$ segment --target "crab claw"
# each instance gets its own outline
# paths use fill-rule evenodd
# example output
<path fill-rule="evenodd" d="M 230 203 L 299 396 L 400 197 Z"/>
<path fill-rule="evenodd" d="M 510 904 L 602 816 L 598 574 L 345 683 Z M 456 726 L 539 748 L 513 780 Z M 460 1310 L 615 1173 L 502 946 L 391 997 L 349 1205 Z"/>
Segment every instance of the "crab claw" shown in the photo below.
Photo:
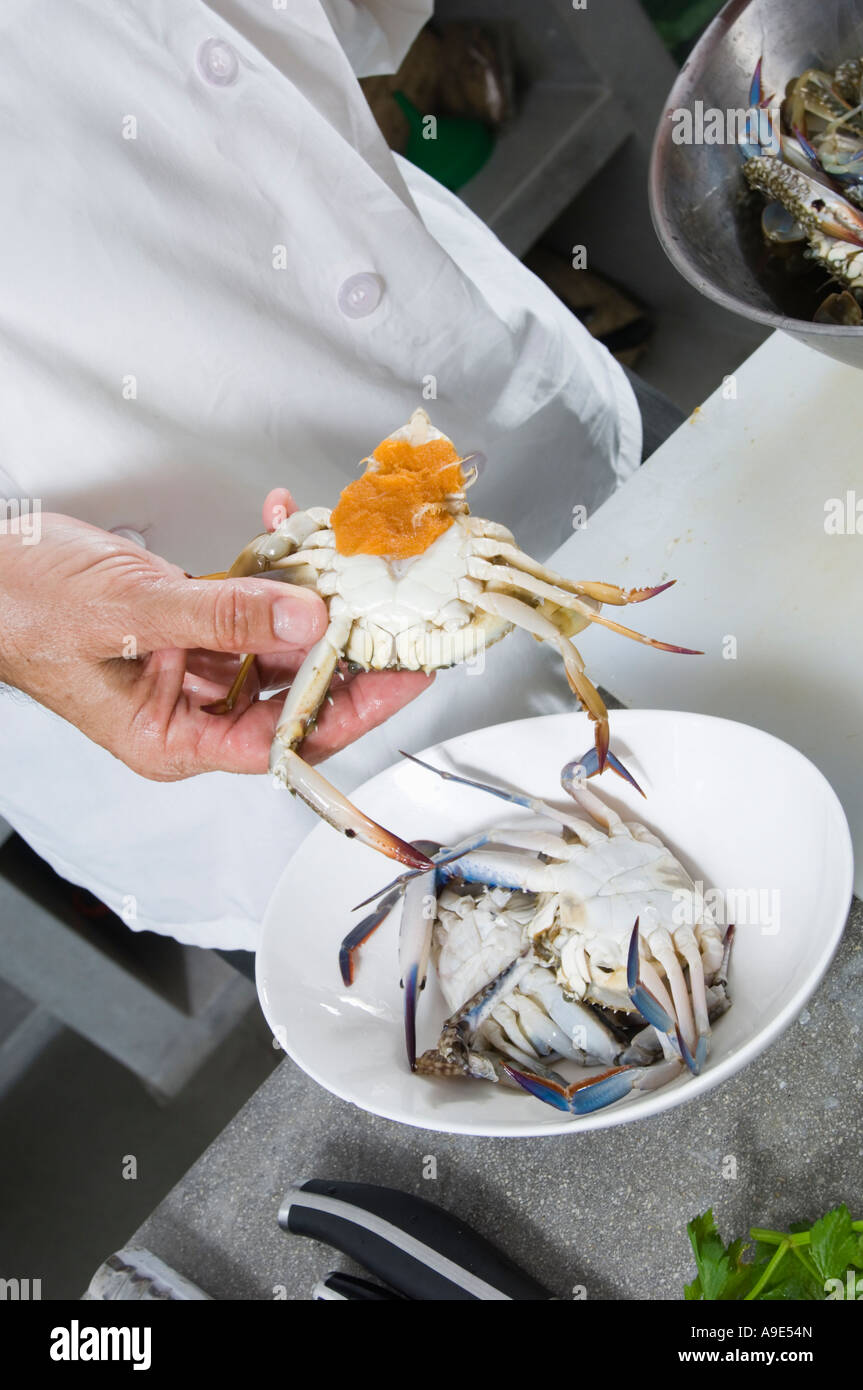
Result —
<path fill-rule="evenodd" d="M 745 125 L 745 137 L 740 142 L 741 152 L 745 158 L 752 158 L 764 153 L 763 130 L 757 114 L 769 108 L 775 95 L 766 96 L 763 83 L 763 59 L 759 58 L 750 83 L 748 98 L 749 113 Z"/>
<path fill-rule="evenodd" d="M 637 917 L 630 938 L 627 961 L 627 987 L 631 1001 L 648 1024 L 670 1037 L 679 1037 L 676 1021 L 664 1007 L 645 986 L 641 979 L 640 959 L 639 920 Z"/>
<path fill-rule="evenodd" d="M 573 760 L 565 766 L 561 774 L 562 785 L 567 789 L 567 778 L 570 782 L 580 777 L 589 778 L 601 773 L 604 769 L 600 767 L 599 753 L 595 745 L 578 759 Z M 630 784 L 646 799 L 646 794 L 618 757 L 607 748 L 605 758 L 605 765 Z M 577 772 L 581 767 L 582 773 Z"/>
<path fill-rule="evenodd" d="M 810 164 L 819 172 L 824 172 L 817 152 L 808 140 L 805 135 L 798 126 L 793 126 L 793 133 Z"/>
<path fill-rule="evenodd" d="M 270 770 L 277 782 L 298 795 L 313 811 L 341 833 L 350 838 L 356 838 L 371 848 L 414 869 L 425 871 L 431 866 L 431 860 L 414 846 L 390 832 L 363 813 L 319 773 L 290 748 L 280 747 L 271 762 Z"/>
<path fill-rule="evenodd" d="M 562 1111 L 574 1114 L 587 1114 L 612 1104 L 630 1093 L 638 1081 L 640 1068 L 631 1067 L 614 1068 L 595 1077 L 565 1085 L 560 1082 L 519 1069 L 504 1061 L 501 1068 L 510 1078 L 536 1098 Z"/>
<path fill-rule="evenodd" d="M 766 108 L 773 99 L 773 95 L 765 96 L 763 81 L 763 54 L 757 62 L 751 81 L 749 95 L 749 105 L 756 108 Z"/>
<path fill-rule="evenodd" d="M 744 167 L 744 174 L 749 184 L 770 198 L 780 201 L 794 216 L 803 228 L 812 234 L 825 235 L 863 248 L 863 213 L 822 181 L 783 161 L 769 156 L 749 157 Z"/>
<path fill-rule="evenodd" d="M 580 582 L 577 586 L 578 592 L 601 603 L 619 606 L 643 602 L 663 592 L 675 584 L 676 580 L 670 580 L 657 585 L 638 588 L 625 589 L 620 586 L 602 582 Z"/>
<path fill-rule="evenodd" d="M 695 1054 L 690 1050 L 680 1029 L 677 1028 L 677 1044 L 682 1058 L 690 1072 L 694 1075 L 698 1075 L 702 1069 L 707 1055 L 707 1040 L 704 1036 L 697 1039 Z"/>
<path fill-rule="evenodd" d="M 645 984 L 642 978 L 639 933 L 639 919 L 636 918 L 630 940 L 627 962 L 627 987 L 631 1001 L 647 1023 L 666 1036 L 677 1051 L 690 1072 L 695 1075 L 699 1074 L 707 1058 L 708 1038 L 707 1033 L 700 1030 L 696 1038 L 694 1053 L 687 1043 L 677 1019 Z M 662 986 L 657 978 L 656 990 Z"/>

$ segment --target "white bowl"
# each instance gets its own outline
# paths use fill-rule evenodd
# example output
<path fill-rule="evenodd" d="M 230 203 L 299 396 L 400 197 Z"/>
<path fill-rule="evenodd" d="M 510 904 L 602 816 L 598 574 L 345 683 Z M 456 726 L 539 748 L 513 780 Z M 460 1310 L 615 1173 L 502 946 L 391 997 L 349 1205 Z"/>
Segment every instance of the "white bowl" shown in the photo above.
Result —
<path fill-rule="evenodd" d="M 849 830 L 838 799 L 820 772 L 797 750 L 756 728 L 695 713 L 620 710 L 612 713 L 612 746 L 648 794 L 646 801 L 610 772 L 591 783 L 623 816 L 644 821 L 675 852 L 695 880 L 736 896 L 737 928 L 730 975 L 731 1010 L 715 1024 L 708 1063 L 698 1078 L 686 1074 L 661 1090 L 637 1094 L 591 1115 L 569 1118 L 532 1097 L 500 1084 L 412 1076 L 405 1060 L 402 999 L 397 959 L 398 909 L 361 949 L 353 987 L 342 985 L 337 959 L 340 941 L 359 917 L 351 908 L 398 873 L 398 866 L 322 824 L 313 831 L 289 863 L 268 907 L 257 964 L 258 995 L 274 1035 L 299 1066 L 334 1094 L 384 1118 L 443 1132 L 504 1136 L 558 1134 L 616 1125 L 664 1111 L 705 1092 L 749 1064 L 799 1013 L 826 971 L 844 929 L 852 891 L 852 854 Z M 560 768 L 592 745 L 592 730 L 585 715 L 572 712 L 479 729 L 422 752 L 425 759 L 469 776 L 519 787 L 561 806 L 571 805 L 559 785 Z M 406 760 L 370 780 L 354 794 L 357 805 L 406 839 L 426 838 L 449 844 L 473 831 L 528 814 L 479 792 L 446 783 Z M 418 1008 L 419 1050 L 433 1045 L 447 1011 L 432 971 Z"/>

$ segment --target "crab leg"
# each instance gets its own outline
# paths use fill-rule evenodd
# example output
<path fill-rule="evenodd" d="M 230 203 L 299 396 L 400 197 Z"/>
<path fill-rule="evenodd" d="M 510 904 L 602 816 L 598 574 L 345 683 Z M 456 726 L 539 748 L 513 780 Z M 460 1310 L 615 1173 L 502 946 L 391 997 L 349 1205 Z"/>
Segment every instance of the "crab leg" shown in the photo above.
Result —
<path fill-rule="evenodd" d="M 320 510 L 314 512 L 296 512 L 275 531 L 262 533 L 244 548 L 227 571 L 200 576 L 204 579 L 220 580 L 264 574 L 283 564 L 299 544 L 307 543 L 309 537 L 319 532 L 321 518 Z M 203 708 L 205 712 L 220 715 L 230 713 L 254 665 L 255 654 L 246 654 L 226 697 Z"/>
<path fill-rule="evenodd" d="M 435 767 L 416 756 L 400 750 L 403 756 L 446 781 L 454 782 L 492 795 L 508 802 L 533 811 L 537 814 L 546 816 L 573 830 L 582 838 L 601 838 L 601 833 L 592 828 L 582 819 L 568 814 L 537 798 L 532 797 L 523 792 L 510 791 Z"/>
<path fill-rule="evenodd" d="M 609 806 L 584 785 L 584 781 L 578 770 L 582 765 L 580 761 L 573 760 L 562 768 L 560 779 L 562 788 L 590 815 L 593 820 L 605 828 L 610 836 L 619 835 L 627 835 L 631 833 L 621 817 Z"/>
<path fill-rule="evenodd" d="M 650 948 L 666 972 L 666 979 L 671 990 L 673 1005 L 669 1010 L 667 993 L 660 999 L 656 986 L 659 977 L 647 962 L 642 963 L 640 955 L 639 922 L 637 918 L 630 942 L 627 967 L 627 985 L 632 1002 L 649 1024 L 667 1036 L 694 1075 L 700 1072 L 706 1059 L 709 1033 L 705 1002 L 704 1031 L 696 1038 L 691 1005 L 681 967 L 671 944 L 663 939 L 666 934 L 661 930 L 651 935 Z"/>
<path fill-rule="evenodd" d="M 344 984 L 349 987 L 354 983 L 356 963 L 355 957 L 359 950 L 383 922 L 403 894 L 406 883 L 414 879 L 418 870 L 399 877 L 380 893 L 376 893 L 368 902 L 378 899 L 375 909 L 351 929 L 342 941 L 339 952 L 339 966 Z M 431 862 L 436 863 L 441 847 L 433 841 L 416 840 L 413 848 L 434 857 Z M 362 902 L 359 907 L 368 905 Z"/>
<path fill-rule="evenodd" d="M 202 707 L 205 712 L 219 715 L 228 713 L 232 710 L 253 667 L 256 659 L 255 654 L 247 654 L 243 659 L 227 695 L 222 699 Z"/>
<path fill-rule="evenodd" d="M 438 869 L 487 844 L 489 836 L 484 831 L 482 834 L 469 838 L 450 848 L 444 847 L 436 853 L 431 853 L 431 861 Z M 358 910 L 379 899 L 390 890 L 403 887 L 415 878 L 418 872 L 425 872 L 424 868 L 410 870 L 398 876 L 355 906 L 354 910 Z M 416 841 L 414 846 L 423 849 L 434 842 Z"/>
<path fill-rule="evenodd" d="M 696 1036 L 691 1001 L 681 966 L 667 933 L 662 928 L 650 934 L 649 942 L 651 951 L 662 967 L 672 996 L 678 1037 L 684 1057 L 693 1072 L 697 1071 L 696 1052 Z"/>
<path fill-rule="evenodd" d="M 552 622 L 529 604 L 511 596 L 495 592 L 485 591 L 476 597 L 476 606 L 529 632 L 543 642 L 547 642 L 556 647 L 562 658 L 570 687 L 577 696 L 596 725 L 595 740 L 600 771 L 604 768 L 608 753 L 609 731 L 607 710 L 598 692 L 585 674 L 583 662 L 577 650 Z"/>
<path fill-rule="evenodd" d="M 265 532 L 256 537 L 243 549 L 227 572 L 225 577 L 246 577 L 267 572 L 308 541 L 328 523 L 329 513 L 325 508 L 312 508 L 305 511 L 297 511 L 287 518 L 272 532 Z"/>
<path fill-rule="evenodd" d="M 401 888 L 396 888 L 387 893 L 378 903 L 375 909 L 351 929 L 342 941 L 339 951 L 339 964 L 342 980 L 346 987 L 350 987 L 354 981 L 356 965 L 355 956 L 360 947 L 364 944 L 385 920 L 401 895 Z"/>
<path fill-rule="evenodd" d="M 589 778 L 600 774 L 604 769 L 600 768 L 597 750 L 595 746 L 590 748 L 578 759 L 573 762 L 572 767 L 581 767 L 583 778 Z M 646 794 L 636 780 L 615 754 L 609 749 L 606 754 L 606 765 L 632 785 L 635 790 L 646 799 Z"/>
<path fill-rule="evenodd" d="M 339 618 L 332 621 L 325 635 L 308 653 L 288 693 L 275 734 L 270 757 L 270 770 L 276 782 L 294 792 L 320 816 L 341 833 L 415 869 L 427 869 L 431 862 L 428 857 L 366 816 L 316 770 L 306 763 L 294 749 L 307 735 L 328 689 L 351 627 L 351 619 Z"/>
<path fill-rule="evenodd" d="M 566 1084 L 555 1079 L 544 1078 L 532 1072 L 522 1071 L 506 1062 L 501 1064 L 505 1074 L 536 1098 L 562 1111 L 576 1115 L 587 1114 L 609 1106 L 634 1091 L 659 1089 L 679 1074 L 681 1063 L 673 1060 L 664 1064 L 645 1067 L 630 1066 L 611 1069 L 595 1077 Z"/>
<path fill-rule="evenodd" d="M 597 581 L 571 581 L 533 559 L 510 542 L 482 534 L 475 539 L 473 549 L 478 556 L 487 560 L 498 558 L 508 562 L 507 567 L 529 575 L 559 589 L 568 594 L 586 596 L 599 602 L 619 606 L 642 602 L 662 592 L 677 582 L 672 580 L 656 586 L 626 590 L 619 586 Z"/>
<path fill-rule="evenodd" d="M 630 940 L 627 964 L 627 986 L 630 997 L 635 1007 L 652 1027 L 669 1038 L 679 1051 L 676 1020 L 674 1014 L 674 1006 L 661 979 L 649 962 L 642 962 L 640 954 L 639 919 L 636 919 Z"/>
<path fill-rule="evenodd" d="M 816 179 L 772 156 L 759 155 L 747 160 L 743 171 L 749 184 L 768 196 L 777 199 L 791 212 L 802 227 L 813 236 L 825 235 L 863 248 L 863 214 L 839 194 L 831 191 Z"/>
<path fill-rule="evenodd" d="M 309 765 L 292 749 L 285 748 L 280 751 L 278 759 L 277 782 L 300 797 L 315 813 L 348 838 L 356 838 L 371 848 L 416 870 L 425 870 L 431 861 L 407 842 L 390 832 L 363 813 L 314 768 Z"/>
<path fill-rule="evenodd" d="M 674 931 L 674 941 L 686 959 L 689 970 L 689 985 L 695 1017 L 696 1041 L 694 1056 L 696 1074 L 701 1071 L 706 1060 L 710 1030 L 703 963 L 698 945 L 691 930 L 686 927 Z"/>
<path fill-rule="evenodd" d="M 405 888 L 399 943 L 399 960 L 402 986 L 405 992 L 404 1015 L 406 1049 L 411 1072 L 416 1069 L 416 1011 L 419 992 L 425 987 L 436 911 L 429 911 L 429 900 L 435 905 L 435 869 L 414 878 Z"/>
<path fill-rule="evenodd" d="M 552 584 L 525 571 L 520 571 L 510 566 L 499 566 L 482 559 L 468 561 L 468 572 L 473 578 L 505 584 L 512 587 L 521 589 L 530 595 L 545 599 L 563 608 L 577 613 L 588 622 L 596 622 L 622 635 L 659 650 L 680 654 L 702 655 L 704 653 L 651 638 L 626 627 L 604 616 L 578 596 L 563 591 Z M 645 593 L 643 597 L 650 597 L 657 590 Z M 863 218 L 861 218 L 861 231 L 863 231 Z"/>
<path fill-rule="evenodd" d="M 497 1080 L 496 1068 L 501 1065 L 471 1050 L 470 1043 L 493 1009 L 514 990 L 533 967 L 529 945 L 496 976 L 470 998 L 444 1023 L 437 1048 L 428 1051 L 417 1059 L 413 1069 L 421 1074 L 455 1075 L 462 1074 L 490 1080 Z"/>

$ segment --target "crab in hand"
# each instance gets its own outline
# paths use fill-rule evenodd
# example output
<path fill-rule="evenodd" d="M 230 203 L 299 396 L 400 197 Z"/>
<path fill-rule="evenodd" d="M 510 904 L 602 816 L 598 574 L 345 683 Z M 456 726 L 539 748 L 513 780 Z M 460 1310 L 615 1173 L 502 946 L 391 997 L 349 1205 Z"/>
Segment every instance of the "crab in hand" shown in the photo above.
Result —
<path fill-rule="evenodd" d="M 362 670 L 404 669 L 430 671 L 462 663 L 518 627 L 560 653 L 570 687 L 595 723 L 595 747 L 581 760 L 590 775 L 608 766 L 629 777 L 609 748 L 608 713 L 572 639 L 593 622 L 663 651 L 690 651 L 640 635 L 601 613 L 602 604 L 621 606 L 654 597 L 672 584 L 627 590 L 609 583 L 573 581 L 556 574 L 524 553 L 506 527 L 470 514 L 465 492 L 478 475 L 472 456 L 460 458 L 452 442 L 432 425 L 426 412 L 417 408 L 407 424 L 382 441 L 367 460 L 364 475 L 346 486 L 334 510 L 317 506 L 288 515 L 274 530 L 251 541 L 222 578 L 263 574 L 317 590 L 328 606 L 329 626 L 323 638 L 310 650 L 286 697 L 271 749 L 270 769 L 277 782 L 295 792 L 336 829 L 415 869 L 430 867 L 427 855 L 368 818 L 299 755 L 298 749 L 312 727 L 341 661 Z M 228 696 L 213 712 L 230 709 L 255 658 L 248 655 Z"/>

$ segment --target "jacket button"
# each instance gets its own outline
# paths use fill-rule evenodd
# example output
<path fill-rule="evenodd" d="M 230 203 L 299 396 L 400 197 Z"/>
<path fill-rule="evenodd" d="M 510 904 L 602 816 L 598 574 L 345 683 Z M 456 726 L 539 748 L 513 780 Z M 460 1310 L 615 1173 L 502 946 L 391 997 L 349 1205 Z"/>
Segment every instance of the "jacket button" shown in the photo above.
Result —
<path fill-rule="evenodd" d="M 132 528 L 121 526 L 111 528 L 111 533 L 127 540 L 147 550 L 147 542 L 143 534 Z"/>
<path fill-rule="evenodd" d="M 239 61 L 233 48 L 222 39 L 210 38 L 200 45 L 197 55 L 197 66 L 202 77 L 210 84 L 225 86 L 232 84 L 237 78 L 239 71 Z"/>
<path fill-rule="evenodd" d="M 380 276 L 372 272 L 362 272 L 348 278 L 341 286 L 338 293 L 338 304 L 342 313 L 349 318 L 360 318 L 371 314 L 378 306 L 383 295 L 384 283 Z"/>

